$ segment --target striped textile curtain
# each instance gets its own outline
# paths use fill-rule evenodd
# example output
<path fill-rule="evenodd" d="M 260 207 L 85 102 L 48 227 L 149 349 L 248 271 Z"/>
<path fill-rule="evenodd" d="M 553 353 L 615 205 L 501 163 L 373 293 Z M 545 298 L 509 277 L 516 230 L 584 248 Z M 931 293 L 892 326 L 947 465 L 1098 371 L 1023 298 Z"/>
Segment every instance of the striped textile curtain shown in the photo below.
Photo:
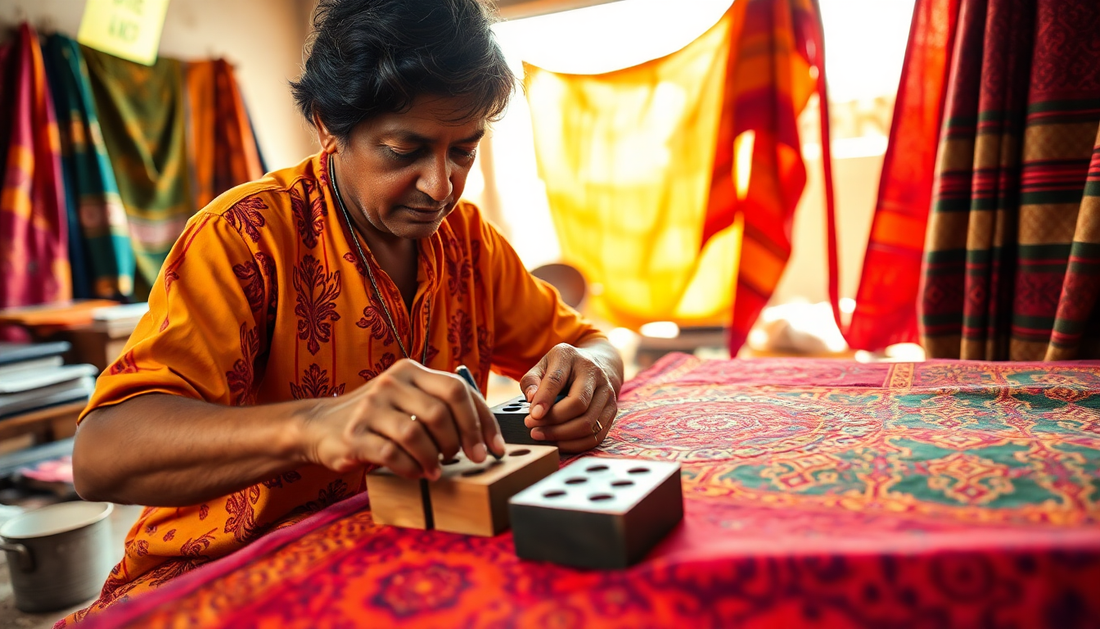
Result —
<path fill-rule="evenodd" d="M 919 295 L 921 341 L 931 357 L 997 360 L 1056 360 L 1100 357 L 1100 312 L 1096 304 L 1100 288 L 1100 4 L 1093 0 L 962 0 L 944 113 Z"/>

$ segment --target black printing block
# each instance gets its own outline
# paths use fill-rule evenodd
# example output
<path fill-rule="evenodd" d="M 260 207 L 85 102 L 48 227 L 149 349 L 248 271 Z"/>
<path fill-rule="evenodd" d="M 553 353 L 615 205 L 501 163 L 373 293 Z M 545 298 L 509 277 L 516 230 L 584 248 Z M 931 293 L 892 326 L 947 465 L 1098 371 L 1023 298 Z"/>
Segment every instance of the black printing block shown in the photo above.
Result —
<path fill-rule="evenodd" d="M 531 438 L 529 429 L 524 423 L 524 419 L 530 414 L 530 405 L 522 395 L 495 406 L 490 409 L 494 415 L 500 427 L 502 435 L 506 443 L 510 444 L 533 445 L 556 445 L 551 441 L 538 441 Z M 555 402 L 563 400 L 566 395 L 558 395 Z"/>
<path fill-rule="evenodd" d="M 510 501 L 510 515 L 516 554 L 523 559 L 542 560 L 572 566 L 594 568 L 623 568 L 640 560 L 683 518 L 683 507 L 679 463 L 595 457 L 584 457 L 512 497 Z"/>

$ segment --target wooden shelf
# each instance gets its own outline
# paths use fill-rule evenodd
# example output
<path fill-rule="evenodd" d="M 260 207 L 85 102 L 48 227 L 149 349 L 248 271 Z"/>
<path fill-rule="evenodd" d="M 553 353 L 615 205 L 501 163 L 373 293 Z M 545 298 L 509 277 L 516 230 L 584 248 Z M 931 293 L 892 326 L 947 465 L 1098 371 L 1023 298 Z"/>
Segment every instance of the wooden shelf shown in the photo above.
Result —
<path fill-rule="evenodd" d="M 65 438 L 75 435 L 76 425 L 76 419 L 86 406 L 86 401 L 80 401 L 51 407 L 5 419 L 0 419 L 0 440 L 15 438 L 25 434 L 34 434 L 38 443 Z"/>

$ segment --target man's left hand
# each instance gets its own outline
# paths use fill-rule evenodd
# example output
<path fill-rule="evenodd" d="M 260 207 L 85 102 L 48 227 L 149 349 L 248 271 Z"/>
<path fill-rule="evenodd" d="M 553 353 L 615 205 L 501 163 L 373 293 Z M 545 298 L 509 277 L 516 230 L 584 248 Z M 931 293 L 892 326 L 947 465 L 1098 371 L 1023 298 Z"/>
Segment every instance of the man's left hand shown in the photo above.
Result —
<path fill-rule="evenodd" d="M 555 441 L 562 452 L 582 452 L 597 446 L 605 437 L 615 419 L 617 411 L 617 384 L 621 383 L 621 374 L 615 380 L 601 364 L 602 348 L 579 348 L 562 342 L 553 348 L 520 380 L 520 387 L 531 406 L 530 414 L 525 421 L 533 439 L 541 441 Z M 563 399 L 555 403 L 558 394 L 566 394 Z"/>

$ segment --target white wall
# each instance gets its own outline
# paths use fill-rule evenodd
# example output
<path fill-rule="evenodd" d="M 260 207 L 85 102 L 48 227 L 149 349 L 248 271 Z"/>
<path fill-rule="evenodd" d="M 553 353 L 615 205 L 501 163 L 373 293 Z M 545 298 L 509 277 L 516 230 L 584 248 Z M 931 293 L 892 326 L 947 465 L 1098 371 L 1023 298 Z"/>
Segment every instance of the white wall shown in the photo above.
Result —
<path fill-rule="evenodd" d="M 862 157 L 834 158 L 832 162 L 837 221 L 840 280 L 840 297 L 855 298 L 858 287 L 877 194 L 877 184 L 883 161 L 882 154 Z M 792 255 L 772 299 L 774 305 L 797 299 L 804 299 L 811 302 L 827 301 L 828 295 L 827 235 L 822 164 L 819 158 L 806 158 L 807 184 L 795 214 L 792 237 Z"/>
<path fill-rule="evenodd" d="M 308 12 L 313 0 L 170 0 L 159 50 L 161 55 L 187 60 L 223 57 L 233 64 L 269 170 L 291 165 L 317 150 L 312 132 L 296 111 L 287 83 L 300 73 L 303 43 L 308 32 Z M 29 21 L 40 33 L 61 32 L 72 37 L 76 36 L 85 4 L 84 0 L 3 0 L 0 4 L 0 39 L 7 41 L 13 28 L 22 21 Z"/>

